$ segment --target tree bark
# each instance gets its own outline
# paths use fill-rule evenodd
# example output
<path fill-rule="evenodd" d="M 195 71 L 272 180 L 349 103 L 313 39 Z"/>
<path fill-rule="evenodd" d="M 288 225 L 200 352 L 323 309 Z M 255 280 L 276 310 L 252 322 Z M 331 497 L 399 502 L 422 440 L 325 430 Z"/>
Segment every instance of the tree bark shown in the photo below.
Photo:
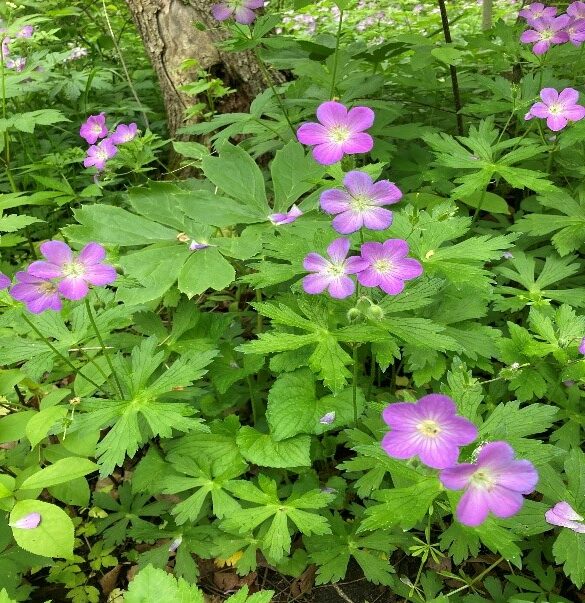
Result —
<path fill-rule="evenodd" d="M 214 2 L 207 0 L 126 0 L 127 4 L 157 76 L 162 93 L 167 115 L 169 134 L 174 137 L 177 131 L 185 122 L 185 110 L 199 101 L 196 97 L 187 95 L 179 90 L 181 86 L 194 80 L 195 70 L 181 70 L 181 64 L 187 59 L 197 59 L 200 68 L 223 80 L 225 84 L 238 92 L 219 99 L 216 109 L 220 112 L 246 111 L 254 97 L 265 88 L 255 55 L 250 52 L 229 53 L 218 50 L 215 44 L 225 39 L 226 35 L 217 21 L 213 19 L 210 10 Z M 193 25 L 201 21 L 207 28 L 202 32 Z"/>

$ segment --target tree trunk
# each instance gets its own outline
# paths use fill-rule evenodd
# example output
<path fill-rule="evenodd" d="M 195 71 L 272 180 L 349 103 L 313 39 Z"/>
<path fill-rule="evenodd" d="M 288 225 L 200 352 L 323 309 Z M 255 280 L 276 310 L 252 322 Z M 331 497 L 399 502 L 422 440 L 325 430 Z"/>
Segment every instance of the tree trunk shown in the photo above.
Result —
<path fill-rule="evenodd" d="M 265 88 L 258 64 L 252 52 L 229 53 L 218 50 L 215 44 L 223 40 L 226 36 L 220 25 L 211 15 L 210 10 L 214 2 L 206 0 L 125 0 L 128 6 L 159 81 L 167 114 L 169 134 L 174 137 L 178 128 L 185 124 L 185 110 L 199 101 L 196 97 L 186 95 L 178 88 L 194 80 L 195 70 L 181 70 L 181 64 L 187 59 L 196 59 L 201 67 L 214 77 L 222 79 L 225 84 L 238 92 L 219 99 L 216 109 L 220 112 L 246 111 L 254 97 Z M 193 25 L 201 21 L 207 28 L 202 32 Z"/>

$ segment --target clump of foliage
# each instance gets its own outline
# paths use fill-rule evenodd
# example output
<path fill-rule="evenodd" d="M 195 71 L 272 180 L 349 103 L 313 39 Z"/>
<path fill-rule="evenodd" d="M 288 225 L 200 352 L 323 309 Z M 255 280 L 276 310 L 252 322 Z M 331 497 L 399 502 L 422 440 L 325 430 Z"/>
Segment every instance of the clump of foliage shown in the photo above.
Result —
<path fill-rule="evenodd" d="M 354 566 L 371 582 L 411 602 L 575 601 L 585 582 L 585 471 L 584 435 L 585 335 L 583 262 L 585 118 L 577 77 L 584 65 L 585 3 L 575 2 L 561 9 L 534 4 L 479 33 L 479 8 L 450 36 L 445 2 L 425 15 L 427 32 L 384 29 L 384 40 L 349 34 L 365 8 L 340 0 L 326 6 L 336 19 L 333 36 L 274 35 L 287 26 L 275 7 L 251 0 L 216 4 L 212 12 L 229 34 L 223 51 L 254 50 L 267 77 L 277 68 L 289 78 L 272 82 L 245 113 L 214 115 L 212 105 L 189 112 L 209 119 L 184 126 L 173 149 L 198 170 L 194 177 L 169 180 L 165 162 L 169 147 L 150 70 L 136 52 L 119 74 L 109 67 L 138 41 L 134 33 L 107 43 L 111 26 L 125 30 L 124 13 L 89 9 L 84 41 L 66 26 L 68 16 L 81 16 L 81 2 L 5 7 L 0 79 L 2 95 L 0 205 L 1 286 L 0 349 L 0 602 L 61 597 L 76 602 L 174 600 L 201 602 L 207 578 L 224 565 L 232 585 L 221 589 L 230 603 L 268 603 L 275 595 L 257 575 L 261 569 L 296 579 L 303 587 L 341 582 Z"/>

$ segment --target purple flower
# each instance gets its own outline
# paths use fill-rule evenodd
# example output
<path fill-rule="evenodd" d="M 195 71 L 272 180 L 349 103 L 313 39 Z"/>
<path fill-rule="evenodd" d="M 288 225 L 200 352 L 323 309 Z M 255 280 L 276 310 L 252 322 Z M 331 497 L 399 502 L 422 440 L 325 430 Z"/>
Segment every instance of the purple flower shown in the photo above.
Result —
<path fill-rule="evenodd" d="M 226 0 L 226 1 L 214 4 L 211 9 L 212 14 L 216 20 L 223 21 L 233 16 L 236 22 L 242 24 L 250 24 L 255 20 L 256 16 L 253 9 L 258 9 L 264 7 L 264 0 Z"/>
<path fill-rule="evenodd" d="M 351 295 L 355 289 L 355 282 L 347 275 L 358 273 L 366 267 L 367 263 L 360 257 L 347 257 L 350 245 L 350 240 L 343 238 L 338 238 L 328 246 L 327 251 L 331 259 L 327 260 L 317 253 L 310 253 L 305 257 L 303 265 L 306 270 L 316 273 L 303 277 L 303 288 L 306 293 L 313 294 L 320 294 L 326 289 L 333 298 L 342 299 Z"/>
<path fill-rule="evenodd" d="M 199 242 L 194 240 L 192 240 L 189 246 L 190 251 L 194 251 L 208 248 L 212 246 L 207 242 L 203 241 Z"/>
<path fill-rule="evenodd" d="M 570 18 L 567 14 L 557 17 L 542 17 L 529 22 L 532 28 L 523 32 L 520 39 L 524 43 L 534 43 L 533 50 L 534 54 L 539 55 L 546 53 L 553 44 L 565 43 L 569 40 L 569 36 L 564 29 L 569 22 Z"/>
<path fill-rule="evenodd" d="M 268 216 L 273 225 L 278 226 L 291 223 L 295 221 L 299 217 L 304 213 L 294 204 L 287 213 L 275 213 Z"/>
<path fill-rule="evenodd" d="M 81 137 L 85 139 L 87 143 L 92 145 L 96 143 L 98 139 L 104 138 L 108 133 L 108 129 L 105 124 L 105 113 L 103 112 L 98 115 L 91 115 L 82 125 L 79 133 Z"/>
<path fill-rule="evenodd" d="M 27 310 L 34 314 L 39 314 L 49 309 L 56 311 L 61 311 L 62 304 L 56 284 L 47 279 L 34 276 L 26 272 L 17 272 L 15 276 L 18 284 L 13 285 L 10 291 L 10 295 L 18 301 L 25 303 Z"/>
<path fill-rule="evenodd" d="M 585 355 L 585 337 L 583 338 L 582 338 L 578 349 L 579 353 Z"/>
<path fill-rule="evenodd" d="M 423 397 L 416 403 L 394 403 L 385 408 L 382 414 L 384 421 L 393 429 L 383 437 L 381 444 L 386 453 L 393 458 L 406 459 L 418 456 L 422 462 L 430 467 L 442 469 L 455 465 L 459 456 L 459 447 L 469 444 L 478 437 L 477 427 L 467 419 L 459 416 L 454 401 L 445 395 L 431 394 Z"/>
<path fill-rule="evenodd" d="M 334 422 L 336 417 L 336 412 L 334 411 L 330 411 L 332 412 L 328 412 L 319 419 L 319 423 L 323 425 L 330 425 Z"/>
<path fill-rule="evenodd" d="M 559 93 L 554 88 L 543 88 L 540 93 L 542 101 L 533 104 L 529 111 L 525 116 L 525 121 L 535 117 L 545 119 L 546 117 L 548 128 L 553 131 L 558 131 L 562 129 L 567 125 L 569 121 L 578 121 L 585 117 L 585 108 L 577 103 L 580 94 L 574 89 L 570 88 L 566 88 Z"/>
<path fill-rule="evenodd" d="M 134 139 L 137 133 L 137 124 L 134 122 L 128 125 L 124 124 L 119 124 L 114 132 L 110 135 L 109 139 L 112 143 L 116 144 L 123 144 L 129 142 Z"/>
<path fill-rule="evenodd" d="M 526 19 L 529 23 L 534 20 L 539 18 L 546 17 L 555 17 L 557 11 L 557 7 L 546 7 L 543 3 L 537 2 L 539 3 L 533 3 L 519 11 L 518 15 Z"/>
<path fill-rule="evenodd" d="M 566 10 L 567 14 L 572 17 L 578 19 L 585 19 L 585 2 L 579 1 L 575 1 L 568 6 Z"/>
<path fill-rule="evenodd" d="M 25 25 L 17 34 L 18 39 L 19 38 L 31 38 L 33 35 L 34 31 L 34 27 L 31 25 Z"/>
<path fill-rule="evenodd" d="M 54 240 L 41 244 L 40 250 L 47 261 L 36 261 L 29 266 L 28 273 L 33 276 L 44 279 L 61 279 L 58 283 L 57 288 L 60 294 L 67 299 L 78 300 L 86 296 L 89 290 L 89 285 L 104 286 L 113 282 L 116 278 L 117 274 L 113 266 L 103 263 L 106 253 L 104 248 L 99 244 L 91 242 L 84 246 L 78 255 L 74 255 L 71 249 L 66 243 Z"/>
<path fill-rule="evenodd" d="M 108 138 L 106 138 L 96 145 L 90 146 L 87 151 L 86 157 L 83 163 L 86 168 L 94 166 L 100 171 L 104 169 L 108 160 L 117 154 L 118 150 L 115 144 Z"/>
<path fill-rule="evenodd" d="M 333 220 L 332 225 L 340 234 L 347 234 L 355 232 L 364 226 L 373 230 L 384 230 L 391 225 L 393 217 L 392 212 L 379 206 L 396 203 L 401 199 L 402 193 L 395 185 L 387 180 L 383 180 L 375 183 L 369 175 L 360 171 L 350 171 L 345 176 L 343 182 L 347 190 L 331 189 L 323 192 L 320 198 L 321 208 L 329 214 L 338 214 Z"/>
<path fill-rule="evenodd" d="M 4 58 L 10 55 L 10 50 L 9 46 L 11 42 L 12 41 L 10 37 L 5 37 L 2 39 L 1 46 L 1 58 Z"/>
<path fill-rule="evenodd" d="M 7 276 L 0 272 L 0 291 L 9 287 L 11 283 L 11 279 Z"/>
<path fill-rule="evenodd" d="M 585 18 L 578 19 L 572 17 L 570 21 L 564 31 L 568 34 L 569 40 L 572 44 L 576 46 L 580 46 L 585 40 Z"/>
<path fill-rule="evenodd" d="M 36 528 L 41 522 L 41 516 L 38 512 L 33 512 L 25 516 L 20 519 L 9 524 L 13 528 L 25 529 L 27 530 Z"/>
<path fill-rule="evenodd" d="M 580 522 L 584 521 L 584 518 L 580 515 L 565 501 L 562 501 L 557 503 L 554 507 L 548 510 L 545 514 L 545 519 L 549 524 L 568 528 L 577 533 L 585 533 L 585 524 Z"/>
<path fill-rule="evenodd" d="M 361 285 L 368 287 L 378 287 L 390 295 L 396 295 L 402 291 L 405 285 L 404 281 L 416 278 L 422 274 L 423 270 L 422 265 L 415 259 L 406 257 L 409 251 L 408 243 L 401 239 L 388 239 L 384 243 L 372 242 L 361 244 L 361 256 L 366 263 L 366 268 L 359 272 L 357 278 Z"/>
<path fill-rule="evenodd" d="M 443 470 L 440 475 L 440 480 L 447 489 L 455 490 L 466 489 L 458 504 L 456 513 L 459 521 L 466 526 L 477 526 L 484 522 L 490 511 L 498 518 L 508 518 L 518 513 L 523 504 L 523 496 L 532 492 L 538 481 L 538 473 L 529 460 L 514 460 L 514 451 L 508 443 L 500 441 L 487 444 L 481 448 L 476 464 L 461 464 Z"/>
<path fill-rule="evenodd" d="M 13 69 L 19 73 L 23 71 L 26 65 L 26 57 L 17 57 L 14 59 L 8 59 L 5 64 L 8 69 Z"/>
<path fill-rule="evenodd" d="M 375 114 L 370 108 L 361 106 L 352 108 L 348 111 L 344 105 L 334 101 L 326 101 L 319 106 L 316 113 L 319 123 L 314 122 L 302 124 L 297 132 L 297 138 L 303 144 L 314 146 L 313 155 L 317 162 L 324 165 L 329 165 L 340 161 L 345 154 L 367 153 L 373 148 L 373 138 L 364 131 L 373 125 Z"/>

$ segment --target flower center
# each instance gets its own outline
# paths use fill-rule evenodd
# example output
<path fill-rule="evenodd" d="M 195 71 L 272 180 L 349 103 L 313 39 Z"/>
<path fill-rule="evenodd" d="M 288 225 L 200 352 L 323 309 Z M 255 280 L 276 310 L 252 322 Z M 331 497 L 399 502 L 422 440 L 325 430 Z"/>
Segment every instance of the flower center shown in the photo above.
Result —
<path fill-rule="evenodd" d="M 84 276 L 86 270 L 84 264 L 75 261 L 64 265 L 63 268 L 63 275 L 67 277 L 78 278 Z"/>
<path fill-rule="evenodd" d="M 101 125 L 97 124 L 99 123 L 94 123 L 91 128 L 93 133 L 100 134 L 102 130 L 102 129 Z"/>
<path fill-rule="evenodd" d="M 426 437 L 430 437 L 433 438 L 438 436 L 442 432 L 441 428 L 437 422 L 433 420 L 428 419 L 423 421 L 417 425 L 417 428 L 420 433 Z"/>
<path fill-rule="evenodd" d="M 339 143 L 339 144 L 344 142 L 348 139 L 350 135 L 350 131 L 346 127 L 342 126 L 334 126 L 329 130 L 329 134 L 332 142 Z"/>
<path fill-rule="evenodd" d="M 337 278 L 341 277 L 345 275 L 345 263 L 343 262 L 341 263 L 331 263 L 327 270 L 328 274 L 332 277 Z"/>
<path fill-rule="evenodd" d="M 371 199 L 367 196 L 363 194 L 359 194 L 352 197 L 352 208 L 356 211 L 360 212 L 365 211 L 370 208 L 372 204 Z"/>
<path fill-rule="evenodd" d="M 378 273 L 383 274 L 384 274 L 390 271 L 392 267 L 392 264 L 389 260 L 385 259 L 378 259 L 373 263 L 373 267 Z"/>
<path fill-rule="evenodd" d="M 557 103 L 552 103 L 549 107 L 549 113 L 554 114 L 552 115 L 557 115 L 563 112 L 563 108 L 561 104 Z"/>
<path fill-rule="evenodd" d="M 484 470 L 478 470 L 470 477 L 470 482 L 474 487 L 486 490 L 490 490 L 495 484 L 495 481 L 490 473 Z"/>
<path fill-rule="evenodd" d="M 46 282 L 41 284 L 38 287 L 39 292 L 43 294 L 50 294 L 54 293 L 57 290 L 56 285 L 50 282 Z"/>
<path fill-rule="evenodd" d="M 552 39 L 555 34 L 555 32 L 551 29 L 545 29 L 540 32 L 541 41 L 548 41 Z"/>

